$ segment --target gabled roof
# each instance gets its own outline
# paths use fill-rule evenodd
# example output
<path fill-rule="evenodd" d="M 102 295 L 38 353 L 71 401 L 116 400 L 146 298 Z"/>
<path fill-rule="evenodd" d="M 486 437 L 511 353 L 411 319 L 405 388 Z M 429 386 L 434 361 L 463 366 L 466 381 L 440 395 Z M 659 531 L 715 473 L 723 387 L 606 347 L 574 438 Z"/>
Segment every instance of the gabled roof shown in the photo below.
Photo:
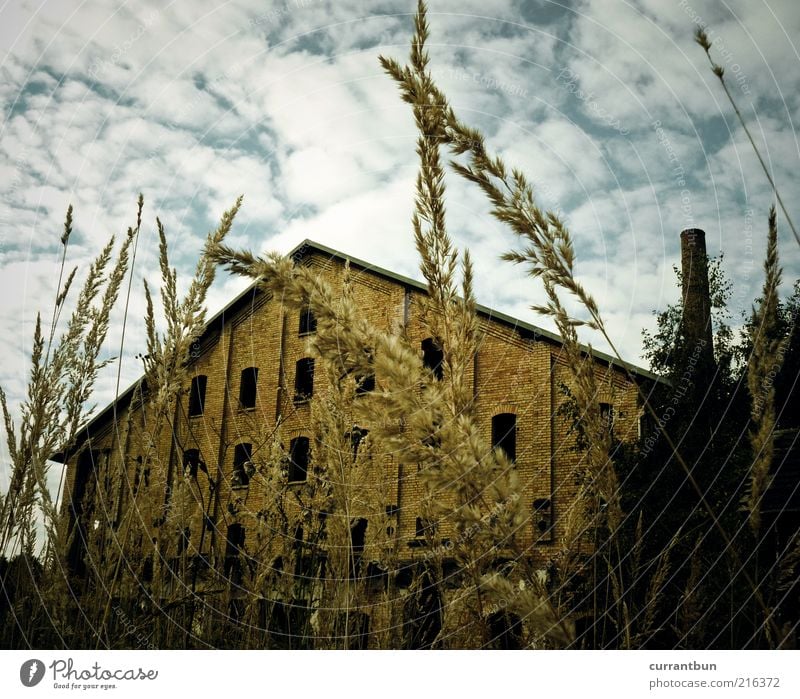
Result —
<path fill-rule="evenodd" d="M 427 293 L 427 286 L 423 283 L 346 254 L 306 238 L 287 254 L 291 257 L 299 259 L 316 252 L 343 262 L 348 262 L 350 266 L 392 281 L 405 287 L 423 293 Z M 480 317 L 500 323 L 515 330 L 526 338 L 546 341 L 559 346 L 563 344 L 561 337 L 552 332 L 480 304 L 477 304 L 477 311 Z M 251 304 L 261 292 L 256 281 L 211 318 L 206 324 L 200 343 L 209 338 L 222 329 L 227 319 L 234 317 Z M 113 415 L 114 410 L 123 410 L 130 402 L 141 378 L 132 384 L 113 402 L 97 415 L 81 430 L 76 447 L 68 451 L 72 452 L 89 437 L 92 427 Z M 622 369 L 640 378 L 655 382 L 664 382 L 662 378 L 645 369 L 584 345 L 580 345 L 583 350 L 603 362 Z M 60 452 L 54 455 L 53 460 L 58 461 L 70 455 Z"/>
<path fill-rule="evenodd" d="M 359 268 L 423 293 L 427 293 L 427 286 L 423 283 L 377 266 L 313 241 L 305 239 L 288 256 L 297 256 L 298 251 L 315 250 L 340 260 L 349 262 L 351 266 Z M 477 309 L 479 316 L 495 321 L 512 328 L 533 339 L 540 339 L 559 345 L 563 344 L 562 338 L 557 334 L 483 305 L 477 303 Z M 609 364 L 626 370 L 642 378 L 657 382 L 663 382 L 662 378 L 643 368 L 592 348 L 591 355 Z M 587 354 L 591 349 L 585 345 L 580 346 Z M 243 295 L 248 293 L 249 288 Z"/>

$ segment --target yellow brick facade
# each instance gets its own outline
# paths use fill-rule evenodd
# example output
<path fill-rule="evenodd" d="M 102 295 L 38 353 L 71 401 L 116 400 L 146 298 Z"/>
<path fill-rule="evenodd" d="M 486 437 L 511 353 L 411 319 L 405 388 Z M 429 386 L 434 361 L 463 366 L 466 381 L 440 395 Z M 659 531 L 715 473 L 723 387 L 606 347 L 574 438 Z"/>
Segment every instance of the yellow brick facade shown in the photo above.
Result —
<path fill-rule="evenodd" d="M 274 494 L 255 481 L 246 488 L 237 487 L 232 474 L 236 444 L 251 443 L 253 462 L 265 456 L 269 437 L 278 422 L 286 446 L 295 437 L 310 435 L 311 404 L 293 400 L 296 361 L 308 356 L 307 337 L 299 333 L 299 317 L 274 300 L 251 288 L 208 324 L 206 332 L 193 346 L 192 376 L 207 376 L 202 416 L 188 417 L 188 394 L 183 394 L 174 417 L 175 433 L 163 432 L 152 449 L 141 443 L 143 409 L 133 392 L 97 417 L 88 429 L 89 439 L 70 459 L 64 499 L 66 518 L 74 493 L 86 492 L 92 485 L 75 481 L 81 454 L 93 449 L 95 468 L 104 468 L 105 460 L 124 458 L 129 494 L 117 509 L 131 508 L 133 497 L 143 532 L 168 556 L 169 538 L 176 539 L 171 486 L 183 473 L 183 451 L 197 449 L 209 473 L 193 485 L 193 498 L 204 504 L 189 517 L 189 540 L 195 548 L 203 540 L 203 553 L 221 559 L 224 555 L 226 527 L 237 521 L 247 528 L 249 520 L 231 512 L 229 505 L 256 513 Z M 564 398 L 559 386 L 570 381 L 557 337 L 481 307 L 480 314 L 481 342 L 467 379 L 473 387 L 475 414 L 487 443 L 491 443 L 493 416 L 507 412 L 516 416 L 516 466 L 529 519 L 520 535 L 524 546 L 544 562 L 564 535 L 563 519 L 576 497 L 575 468 L 578 458 L 566 419 L 557 411 Z M 308 241 L 293 253 L 298 263 L 309 265 L 335 287 L 341 285 L 345 261 L 349 259 L 356 302 L 368 320 L 380 328 L 406 334 L 418 348 L 426 336 L 419 314 L 419 302 L 425 293 L 422 285 L 373 267 Z M 397 509 L 387 518 L 386 511 L 353 513 L 372 521 L 390 522 L 400 560 L 423 557 L 423 547 L 408 545 L 415 540 L 422 487 L 416 464 L 405 463 L 395 455 L 375 454 L 363 474 L 364 486 L 378 488 L 383 505 Z M 642 370 L 627 371 L 601 356 L 595 362 L 601 402 L 613 405 L 615 433 L 623 439 L 635 439 L 639 414 L 636 388 L 629 380 L 650 380 Z M 103 503 L 115 501 L 111 493 L 96 493 L 92 518 L 105 525 L 86 524 L 87 536 L 110 536 L 123 512 L 108 512 Z M 258 368 L 256 408 L 244 410 L 239 406 L 240 380 L 244 369 Z M 324 390 L 324 377 L 315 377 L 315 401 Z M 203 522 L 202 511 L 209 512 L 211 522 Z M 79 481 L 90 473 L 85 466 Z M 137 458 L 149 452 L 147 461 Z"/>

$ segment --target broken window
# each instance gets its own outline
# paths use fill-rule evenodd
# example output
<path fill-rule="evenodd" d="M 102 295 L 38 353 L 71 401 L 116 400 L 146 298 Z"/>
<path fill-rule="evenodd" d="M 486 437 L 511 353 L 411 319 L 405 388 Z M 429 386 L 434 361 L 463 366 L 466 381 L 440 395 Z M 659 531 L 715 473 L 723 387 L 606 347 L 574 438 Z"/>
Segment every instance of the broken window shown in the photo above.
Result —
<path fill-rule="evenodd" d="M 436 524 L 428 519 L 421 517 L 417 517 L 415 524 L 415 536 L 418 538 L 425 538 L 425 537 L 436 533 Z"/>
<path fill-rule="evenodd" d="M 249 479 L 253 469 L 252 464 L 252 445 L 249 443 L 241 443 L 235 446 L 234 453 L 232 480 L 232 487 L 243 487 L 249 485 Z"/>
<path fill-rule="evenodd" d="M 299 335 L 303 335 L 313 333 L 316 331 L 317 325 L 317 321 L 315 316 L 308 306 L 306 306 L 300 311 L 299 326 Z"/>
<path fill-rule="evenodd" d="M 302 402 L 310 399 L 313 395 L 314 375 L 314 358 L 302 358 L 296 362 L 295 389 L 295 402 Z"/>
<path fill-rule="evenodd" d="M 288 478 L 288 482 L 301 482 L 306 481 L 309 459 L 309 439 L 306 437 L 297 437 L 292 440 L 290 444 Z"/>
<path fill-rule="evenodd" d="M 204 411 L 206 391 L 207 379 L 206 375 L 198 375 L 193 378 L 191 383 L 189 400 L 188 413 L 189 417 L 194 417 L 203 415 Z"/>
<path fill-rule="evenodd" d="M 360 445 L 370 432 L 366 429 L 358 427 L 355 427 L 345 435 L 345 439 L 350 442 L 354 463 L 357 459 Z"/>
<path fill-rule="evenodd" d="M 149 554 L 144 560 L 142 565 L 142 569 L 141 576 L 143 582 L 152 582 L 153 578 L 153 557 Z"/>
<path fill-rule="evenodd" d="M 599 405 L 601 428 L 604 432 L 610 435 L 613 434 L 614 412 L 612 403 L 601 402 Z"/>
<path fill-rule="evenodd" d="M 183 468 L 185 477 L 196 478 L 198 469 L 199 469 L 207 473 L 207 468 L 200 458 L 200 453 L 198 449 L 190 449 L 184 451 L 183 458 Z"/>
<path fill-rule="evenodd" d="M 365 545 L 365 540 L 368 521 L 363 518 L 359 518 L 352 523 L 350 532 L 351 538 L 350 563 L 350 569 L 351 577 L 355 578 L 359 575 L 361 568 L 361 561 Z"/>
<path fill-rule="evenodd" d="M 366 375 L 358 375 L 356 378 L 356 387 L 355 391 L 356 395 L 363 395 L 371 392 L 375 390 L 376 383 L 374 374 L 368 374 Z"/>
<path fill-rule="evenodd" d="M 533 516 L 535 533 L 541 538 L 549 535 L 552 523 L 551 502 L 550 498 L 538 498 L 533 501 Z"/>
<path fill-rule="evenodd" d="M 516 459 L 516 415 L 511 413 L 503 413 L 494 416 L 492 419 L 492 444 L 495 449 L 500 449 L 513 464 Z"/>
<path fill-rule="evenodd" d="M 224 573 L 231 583 L 237 585 L 241 584 L 242 580 L 242 556 L 244 555 L 245 529 L 241 524 L 235 523 L 228 526 L 227 532 L 224 567 Z"/>
<path fill-rule="evenodd" d="M 423 445 L 433 449 L 440 449 L 442 445 L 442 439 L 440 433 L 441 423 L 438 419 L 434 419 L 431 424 L 431 433 L 421 440 Z M 418 469 L 421 469 L 421 465 L 418 465 Z"/>
<path fill-rule="evenodd" d="M 395 525 L 399 510 L 398 505 L 392 504 L 385 506 L 385 510 L 387 518 L 390 518 L 394 521 L 387 525 L 386 532 L 387 536 L 392 537 L 395 532 Z"/>
<path fill-rule="evenodd" d="M 421 342 L 421 347 L 423 354 L 423 363 L 425 367 L 432 371 L 437 380 L 441 380 L 443 377 L 444 355 L 442 350 L 433 338 L 427 338 Z"/>
<path fill-rule="evenodd" d="M 244 410 L 255 408 L 256 404 L 258 371 L 258 367 L 249 367 L 242 370 L 240 381 L 239 404 L 240 408 Z"/>

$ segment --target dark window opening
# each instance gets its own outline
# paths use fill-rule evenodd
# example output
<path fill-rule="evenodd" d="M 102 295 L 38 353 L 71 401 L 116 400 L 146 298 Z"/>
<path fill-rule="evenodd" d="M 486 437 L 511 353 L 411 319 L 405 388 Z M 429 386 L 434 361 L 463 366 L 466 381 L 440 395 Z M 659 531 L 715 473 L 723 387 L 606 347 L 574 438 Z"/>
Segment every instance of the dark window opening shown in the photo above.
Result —
<path fill-rule="evenodd" d="M 444 358 L 444 353 L 437 343 L 432 338 L 428 338 L 422 341 L 421 346 L 423 354 L 423 363 L 425 367 L 432 371 L 437 380 L 442 380 L 443 376 Z"/>
<path fill-rule="evenodd" d="M 290 442 L 288 482 L 301 482 L 306 481 L 309 461 L 309 439 L 306 437 L 297 437 Z"/>
<path fill-rule="evenodd" d="M 387 518 L 396 518 L 399 510 L 398 506 L 394 504 L 390 504 L 385 506 L 385 510 Z M 386 536 L 393 537 L 395 533 L 395 528 L 394 523 L 389 523 L 386 528 Z"/>
<path fill-rule="evenodd" d="M 418 538 L 424 538 L 429 535 L 434 535 L 436 532 L 436 524 L 428 519 L 417 516 L 415 524 L 415 536 Z"/>
<path fill-rule="evenodd" d="M 201 460 L 199 450 L 195 449 L 191 449 L 184 451 L 183 459 L 184 477 L 196 478 L 198 470 L 200 470 L 208 474 L 207 465 Z"/>
<path fill-rule="evenodd" d="M 249 443 L 242 443 L 235 446 L 234 454 L 232 480 L 232 487 L 243 487 L 248 485 L 250 477 L 253 471 L 252 458 L 252 445 Z"/>
<path fill-rule="evenodd" d="M 640 439 L 644 439 L 653 434 L 656 430 L 656 422 L 648 412 L 643 412 L 638 421 L 638 435 Z"/>
<path fill-rule="evenodd" d="M 95 474 L 93 474 L 97 453 L 90 450 L 84 450 L 80 455 L 77 462 L 76 473 L 73 484 L 70 511 L 70 532 L 74 532 L 68 556 L 68 562 L 71 569 L 75 574 L 81 577 L 87 573 L 87 568 L 85 560 L 87 533 L 86 523 L 91 520 L 93 512 Z"/>
<path fill-rule="evenodd" d="M 224 573 L 231 583 L 237 585 L 241 584 L 243 568 L 241 558 L 244 554 L 245 528 L 240 524 L 236 523 L 229 526 L 227 530 L 227 534 L 224 567 Z"/>
<path fill-rule="evenodd" d="M 434 420 L 432 424 L 432 432 L 427 436 L 421 440 L 423 445 L 433 449 L 440 449 L 442 444 L 442 439 L 439 433 L 441 426 L 440 422 L 438 420 Z M 418 463 L 418 470 L 421 470 L 421 465 Z"/>
<path fill-rule="evenodd" d="M 301 311 L 299 321 L 299 334 L 302 335 L 308 334 L 316 332 L 317 326 L 317 321 L 315 316 L 308 306 L 306 306 Z"/>
<path fill-rule="evenodd" d="M 262 616 L 263 625 L 268 631 L 272 647 L 280 649 L 304 649 L 310 646 L 310 623 L 311 611 L 304 600 L 297 600 L 291 603 L 287 602 L 264 600 Z"/>
<path fill-rule="evenodd" d="M 519 650 L 521 647 L 522 623 L 519 616 L 509 612 L 501 611 L 493 614 L 487 619 L 489 635 L 489 648 L 501 650 Z"/>
<path fill-rule="evenodd" d="M 239 405 L 242 410 L 252 409 L 256 407 L 258 367 L 250 367 L 242 370 L 240 380 Z"/>
<path fill-rule="evenodd" d="M 295 530 L 292 546 L 295 552 L 295 577 L 302 582 L 308 581 L 312 579 L 313 563 L 313 557 L 307 553 L 307 548 L 304 543 L 304 530 L 302 525 L 298 525 Z"/>
<path fill-rule="evenodd" d="M 424 571 L 414 582 L 404 606 L 404 621 L 403 628 L 405 640 L 405 647 L 409 649 L 428 649 L 432 648 L 442 628 L 442 600 L 437 586 L 429 573 Z"/>
<path fill-rule="evenodd" d="M 142 574 L 141 572 L 142 581 L 148 583 L 152 582 L 153 578 L 153 556 L 147 556 L 144 560 L 142 566 Z"/>
<path fill-rule="evenodd" d="M 354 463 L 357 460 L 359 449 L 362 443 L 369 433 L 369 430 L 358 427 L 355 427 L 345 435 L 345 439 L 350 441 Z"/>
<path fill-rule="evenodd" d="M 366 375 L 358 375 L 356 378 L 356 386 L 355 391 L 356 395 L 364 395 L 375 390 L 376 383 L 374 374 L 370 374 Z"/>
<path fill-rule="evenodd" d="M 190 389 L 188 412 L 189 417 L 194 417 L 203 415 L 204 411 L 206 394 L 207 378 L 204 374 L 193 377 Z"/>
<path fill-rule="evenodd" d="M 614 416 L 613 404 L 602 402 L 599 405 L 601 428 L 605 433 L 612 434 L 613 432 Z"/>
<path fill-rule="evenodd" d="M 313 395 L 314 375 L 314 358 L 302 358 L 296 362 L 295 389 L 295 402 L 302 402 L 310 399 Z"/>
<path fill-rule="evenodd" d="M 516 415 L 509 413 L 504 413 L 493 416 L 492 420 L 492 444 L 494 448 L 502 450 L 508 459 L 513 463 L 516 461 Z"/>
<path fill-rule="evenodd" d="M 363 518 L 358 518 L 351 526 L 350 534 L 351 538 L 350 563 L 351 578 L 355 578 L 359 575 L 361 568 L 361 560 L 365 545 L 366 532 L 368 524 L 367 520 Z"/>
<path fill-rule="evenodd" d="M 533 500 L 533 519 L 535 531 L 539 536 L 547 536 L 550 532 L 552 520 L 551 511 L 551 500 L 547 498 L 541 498 Z"/>

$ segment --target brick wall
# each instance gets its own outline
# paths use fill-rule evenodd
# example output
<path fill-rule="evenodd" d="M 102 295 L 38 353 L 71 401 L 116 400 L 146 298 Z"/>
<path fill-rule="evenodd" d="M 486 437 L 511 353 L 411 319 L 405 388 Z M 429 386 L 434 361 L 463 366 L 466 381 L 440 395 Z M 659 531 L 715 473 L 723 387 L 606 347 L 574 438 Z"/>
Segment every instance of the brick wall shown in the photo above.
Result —
<path fill-rule="evenodd" d="M 213 527 L 206 528 L 204 548 L 223 555 L 227 526 L 235 521 L 248 522 L 233 510 L 255 512 L 266 506 L 274 494 L 256 483 L 239 489 L 232 480 L 235 445 L 251 443 L 253 461 L 264 460 L 278 417 L 284 446 L 297 436 L 311 436 L 311 403 L 294 402 L 295 365 L 298 360 L 308 356 L 308 336 L 300 335 L 298 314 L 285 312 L 278 299 L 250 293 L 197 344 L 191 374 L 207 376 L 203 415 L 187 417 L 188 393 L 181 396 L 173 435 L 165 429 L 152 450 L 144 443 L 143 408 L 120 405 L 115 426 L 107 413 L 91 425 L 89 447 L 105 452 L 126 473 L 128 496 L 122 507 L 132 506 L 132 485 L 138 469 L 149 469 L 148 486 L 138 486 L 135 506 L 140 515 L 141 535 L 160 540 L 164 552 L 177 540 L 176 520 L 162 519 L 166 490 L 183 471 L 183 451 L 196 448 L 208 469 L 181 496 L 181 508 L 189 508 L 190 539 L 197 546 L 203 526 L 201 501 L 212 514 Z M 564 536 L 562 522 L 574 499 L 576 489 L 574 471 L 579 458 L 566 420 L 556 412 L 564 398 L 558 386 L 570 382 L 559 344 L 547 336 L 483 315 L 480 322 L 482 339 L 469 377 L 475 396 L 474 411 L 487 444 L 492 440 L 492 417 L 505 412 L 516 416 L 516 464 L 524 505 L 531 519 L 522 530 L 522 543 L 545 556 Z M 416 518 L 421 516 L 422 485 L 415 464 L 405 463 L 396 455 L 375 454 L 362 475 L 364 488 L 373 488 L 372 510 L 351 514 L 384 523 L 385 505 L 399 507 L 394 534 L 401 557 L 419 556 L 421 551 L 406 546 L 416 535 Z M 398 330 L 404 323 L 407 336 L 418 346 L 426 336 L 418 314 L 421 289 L 389 276 L 354 266 L 352 272 L 356 302 L 369 321 L 383 329 Z M 636 390 L 621 369 L 598 360 L 596 369 L 601 401 L 613 404 L 616 435 L 635 438 L 638 416 Z M 336 287 L 341 287 L 343 260 L 306 246 L 302 259 Z M 242 370 L 258 367 L 256 407 L 242 411 L 238 402 Z M 65 507 L 74 486 L 77 454 L 69 463 Z M 553 516 L 554 527 L 542 537 L 536 523 Z M 325 396 L 325 380 L 317 373 L 314 401 Z M 549 511 L 534 513 L 534 504 L 548 502 Z M 149 453 L 149 462 L 139 465 L 137 458 Z"/>

